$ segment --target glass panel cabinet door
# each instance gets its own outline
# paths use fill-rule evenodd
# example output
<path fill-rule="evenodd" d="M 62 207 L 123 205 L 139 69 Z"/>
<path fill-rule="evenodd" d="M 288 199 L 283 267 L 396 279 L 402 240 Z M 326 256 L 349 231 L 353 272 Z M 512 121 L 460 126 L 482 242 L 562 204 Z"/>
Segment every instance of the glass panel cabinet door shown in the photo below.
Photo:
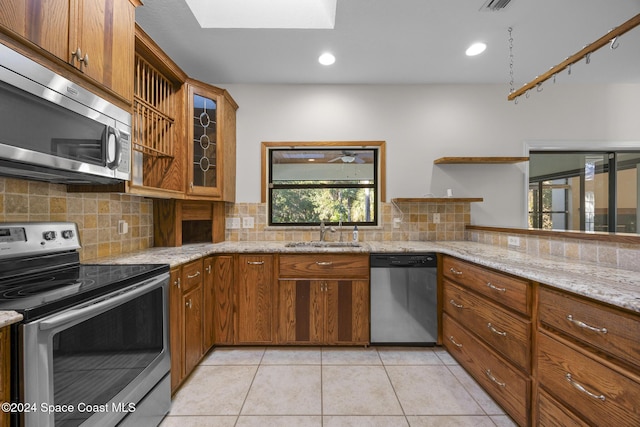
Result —
<path fill-rule="evenodd" d="M 220 196 L 219 186 L 220 182 L 219 172 L 220 166 L 218 131 L 218 104 L 217 97 L 198 93 L 192 89 L 190 94 L 191 112 L 190 126 L 191 142 L 190 151 L 191 155 L 189 192 L 193 194 L 200 194 L 214 196 Z"/>

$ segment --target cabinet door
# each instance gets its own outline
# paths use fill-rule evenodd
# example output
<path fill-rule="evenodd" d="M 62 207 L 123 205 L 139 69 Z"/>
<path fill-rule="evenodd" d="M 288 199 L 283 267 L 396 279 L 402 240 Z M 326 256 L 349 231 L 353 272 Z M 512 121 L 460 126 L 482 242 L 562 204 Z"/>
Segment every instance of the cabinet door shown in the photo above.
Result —
<path fill-rule="evenodd" d="M 192 371 L 200 360 L 202 355 L 202 285 L 199 285 L 186 292 L 183 294 L 184 326 L 184 362 L 185 376 Z"/>
<path fill-rule="evenodd" d="M 83 59 L 87 58 L 87 62 L 80 63 L 76 58 L 72 58 L 75 66 L 79 68 L 89 77 L 119 94 L 129 101 L 133 99 L 134 42 L 135 26 L 135 8 L 129 0 L 82 0 L 81 5 L 78 9 L 78 25 L 76 33 L 76 44 L 81 50 Z M 73 40 L 72 33 L 69 40 Z"/>
<path fill-rule="evenodd" d="M 222 255 L 213 257 L 213 270 L 212 275 L 213 297 L 213 305 L 211 306 L 213 318 L 212 322 L 214 341 L 215 344 L 234 344 L 233 314 L 234 276 L 234 264 L 232 255 Z"/>
<path fill-rule="evenodd" d="M 214 284 L 214 257 L 208 257 L 203 260 L 204 273 L 203 282 L 203 353 L 206 353 L 213 345 L 215 340 L 214 327 L 214 316 L 213 314 L 215 305 Z"/>
<path fill-rule="evenodd" d="M 342 343 L 357 344 L 367 344 L 369 340 L 369 282 L 365 280 L 327 280 L 325 287 L 326 299 L 325 340 L 326 344 Z"/>
<path fill-rule="evenodd" d="M 325 281 L 311 280 L 280 280 L 278 284 L 278 338 L 280 344 L 320 344 L 324 342 L 324 322 L 325 300 L 324 295 Z"/>
<path fill-rule="evenodd" d="M 189 186 L 188 190 L 190 194 L 211 196 L 219 199 L 222 195 L 220 185 L 220 161 L 221 157 L 219 147 L 218 134 L 218 97 L 215 93 L 190 85 L 189 90 L 189 117 L 187 122 L 189 129 Z"/>
<path fill-rule="evenodd" d="M 75 28 L 75 8 L 76 0 L 29 0 L 25 2 L 26 8 L 26 21 L 24 34 L 27 39 L 40 47 L 66 62 L 71 62 L 72 58 L 71 51 L 76 49 L 76 47 L 71 48 L 70 43 L 70 36 Z"/>
<path fill-rule="evenodd" d="M 169 314 L 170 323 L 169 327 L 170 337 L 171 365 L 171 389 L 173 393 L 176 390 L 183 377 L 182 360 L 183 348 L 182 344 L 183 330 L 182 304 L 181 273 L 181 269 L 177 268 L 170 271 L 170 282 L 169 297 L 170 301 Z"/>
<path fill-rule="evenodd" d="M 26 36 L 25 30 L 27 11 L 27 1 L 4 0 L 0 0 L 0 27 L 8 29 L 14 32 L 25 39 Z"/>
<path fill-rule="evenodd" d="M 273 343 L 273 255 L 241 255 L 237 258 L 239 263 L 238 270 L 239 277 L 238 282 L 238 343 Z"/>

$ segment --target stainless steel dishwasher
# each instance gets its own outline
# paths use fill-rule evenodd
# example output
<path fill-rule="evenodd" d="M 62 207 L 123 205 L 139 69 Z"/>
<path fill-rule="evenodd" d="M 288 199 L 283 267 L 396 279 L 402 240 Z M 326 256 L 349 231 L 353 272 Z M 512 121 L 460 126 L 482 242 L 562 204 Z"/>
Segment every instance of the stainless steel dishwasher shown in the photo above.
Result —
<path fill-rule="evenodd" d="M 435 253 L 372 253 L 370 257 L 371 277 L 371 344 L 406 345 L 420 345 L 425 346 L 436 345 L 438 329 L 437 306 L 437 259 Z"/>

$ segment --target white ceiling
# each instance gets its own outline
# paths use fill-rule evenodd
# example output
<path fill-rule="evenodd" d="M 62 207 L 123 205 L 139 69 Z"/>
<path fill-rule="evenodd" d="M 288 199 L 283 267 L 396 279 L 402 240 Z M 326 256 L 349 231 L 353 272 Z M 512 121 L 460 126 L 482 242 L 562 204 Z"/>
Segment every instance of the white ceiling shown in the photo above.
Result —
<path fill-rule="evenodd" d="M 599 38 L 612 29 L 640 13 L 640 0 L 513 0 L 506 9 L 496 12 L 479 12 L 484 0 L 337 0 L 335 29 L 310 30 L 258 29 L 202 29 L 184 0 L 147 0 L 136 11 L 136 21 L 189 76 L 217 85 L 236 83 L 261 84 L 414 84 L 509 83 L 509 27 L 513 27 L 513 45 L 515 88 L 519 87 Z M 605 47 L 594 53 L 588 66 L 584 60 L 573 66 L 570 77 L 565 72 L 558 76 L 557 83 L 640 83 L 640 26 L 623 35 L 616 50 Z M 482 41 L 489 45 L 485 53 L 476 57 L 466 57 L 464 51 L 473 41 Z M 338 58 L 334 65 L 327 67 L 318 64 L 317 59 L 323 51 L 331 51 Z"/>

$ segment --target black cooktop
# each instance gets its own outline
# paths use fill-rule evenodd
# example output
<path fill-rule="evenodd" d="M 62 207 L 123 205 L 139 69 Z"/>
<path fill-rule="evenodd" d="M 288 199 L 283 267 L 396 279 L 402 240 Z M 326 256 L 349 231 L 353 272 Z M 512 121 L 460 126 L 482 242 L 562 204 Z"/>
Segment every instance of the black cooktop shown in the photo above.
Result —
<path fill-rule="evenodd" d="M 0 310 L 13 310 L 23 314 L 24 322 L 36 319 L 86 301 L 129 286 L 169 271 L 169 266 L 165 264 L 117 265 L 76 264 L 28 274 L 14 275 L 14 277 L 3 277 L 0 281 Z"/>

